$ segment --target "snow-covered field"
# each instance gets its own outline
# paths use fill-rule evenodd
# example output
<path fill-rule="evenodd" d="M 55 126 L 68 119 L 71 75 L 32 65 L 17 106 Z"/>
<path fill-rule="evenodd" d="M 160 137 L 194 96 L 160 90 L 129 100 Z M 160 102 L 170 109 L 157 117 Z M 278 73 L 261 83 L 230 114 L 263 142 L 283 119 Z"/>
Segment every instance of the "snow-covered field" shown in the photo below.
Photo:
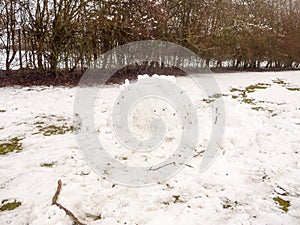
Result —
<path fill-rule="evenodd" d="M 58 179 L 63 183 L 58 202 L 74 213 L 79 220 L 87 224 L 167 225 L 230 224 L 300 224 L 300 72 L 273 72 L 271 73 L 248 73 L 218 74 L 214 75 L 220 86 L 224 98 L 226 113 L 226 129 L 218 157 L 209 169 L 203 173 L 199 172 L 202 155 L 210 130 L 209 109 L 218 95 L 205 97 L 198 93 L 190 78 L 177 78 L 176 83 L 187 91 L 197 108 L 202 134 L 193 158 L 180 173 L 168 180 L 149 187 L 133 188 L 116 185 L 106 180 L 90 169 L 81 154 L 75 137 L 77 124 L 73 124 L 73 109 L 77 88 L 55 87 L 10 87 L 0 88 L 0 224 L 30 224 L 34 225 L 61 224 L 72 224 L 70 217 L 62 210 L 52 203 L 52 198 L 56 190 Z M 109 112 L 115 98 L 122 89 L 117 85 L 106 87 L 101 91 L 95 125 L 100 139 L 109 146 L 114 146 L 115 141 L 111 134 Z M 117 159 L 130 164 L 130 155 L 118 151 L 111 154 Z M 137 126 L 144 121 L 138 119 L 132 122 Z M 151 155 L 151 160 L 157 160 L 155 155 Z M 140 157 L 147 160 L 147 154 Z"/>

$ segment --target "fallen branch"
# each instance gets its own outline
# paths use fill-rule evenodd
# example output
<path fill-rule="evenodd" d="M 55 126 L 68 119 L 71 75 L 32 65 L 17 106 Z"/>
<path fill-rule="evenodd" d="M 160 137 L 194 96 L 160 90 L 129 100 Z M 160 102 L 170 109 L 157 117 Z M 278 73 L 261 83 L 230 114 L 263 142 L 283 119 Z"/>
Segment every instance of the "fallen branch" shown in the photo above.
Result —
<path fill-rule="evenodd" d="M 60 179 L 58 182 L 58 185 L 55 193 L 52 199 L 52 205 L 56 205 L 57 206 L 61 209 L 64 210 L 67 215 L 72 219 L 73 223 L 73 225 L 85 225 L 84 223 L 80 222 L 72 212 L 63 206 L 59 203 L 57 202 L 59 194 L 60 194 L 62 183 Z"/>
<path fill-rule="evenodd" d="M 194 155 L 193 158 L 195 158 L 199 156 L 204 156 L 202 155 L 206 152 L 205 151 L 206 150 L 201 151 Z"/>
<path fill-rule="evenodd" d="M 171 162 L 171 163 L 166 164 L 159 167 L 155 168 L 150 167 L 149 170 L 150 171 L 155 171 L 163 168 L 167 166 L 172 165 L 176 166 L 176 163 L 175 162 Z"/>
<path fill-rule="evenodd" d="M 56 204 L 57 202 L 58 196 L 60 193 L 62 184 L 61 180 L 58 180 L 58 186 L 54 196 L 53 195 L 52 201 L 52 205 Z"/>

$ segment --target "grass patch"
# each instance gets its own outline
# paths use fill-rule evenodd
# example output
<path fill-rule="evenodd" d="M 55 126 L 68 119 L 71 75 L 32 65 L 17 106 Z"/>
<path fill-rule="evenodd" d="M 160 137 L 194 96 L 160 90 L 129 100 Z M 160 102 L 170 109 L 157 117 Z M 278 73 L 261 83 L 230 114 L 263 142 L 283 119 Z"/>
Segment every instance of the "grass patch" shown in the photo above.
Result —
<path fill-rule="evenodd" d="M 255 110 L 256 111 L 264 111 L 265 110 L 264 107 L 252 107 L 251 109 Z"/>
<path fill-rule="evenodd" d="M 211 96 L 208 97 L 208 99 L 203 99 L 204 102 L 208 104 L 215 102 L 215 100 L 219 98 L 229 96 L 225 94 L 216 93 L 218 94 L 215 94 Z"/>
<path fill-rule="evenodd" d="M 57 118 L 57 116 L 52 114 L 48 115 L 44 114 L 34 117 L 37 118 L 48 119 L 51 118 Z"/>
<path fill-rule="evenodd" d="M 290 205 L 290 201 L 284 200 L 282 198 L 278 197 L 274 197 L 273 199 L 280 207 L 285 213 L 288 212 Z"/>
<path fill-rule="evenodd" d="M 300 91 L 300 88 L 298 87 L 287 87 L 286 86 L 287 90 L 292 91 Z"/>
<path fill-rule="evenodd" d="M 97 220 L 101 220 L 102 218 L 101 214 L 96 216 L 96 215 L 87 214 L 86 217 L 90 218 L 95 221 Z"/>
<path fill-rule="evenodd" d="M 101 215 L 97 215 L 99 216 L 95 216 L 93 219 L 95 220 L 93 221 L 100 220 L 102 219 Z"/>
<path fill-rule="evenodd" d="M 46 123 L 42 121 L 38 121 L 33 124 L 35 125 L 41 125 Z"/>
<path fill-rule="evenodd" d="M 181 196 L 179 195 L 174 195 L 171 197 L 175 200 L 172 201 L 175 203 L 182 203 L 183 201 L 182 199 L 181 201 Z"/>
<path fill-rule="evenodd" d="M 273 83 L 280 85 L 290 91 L 300 91 L 300 87 L 294 86 L 293 86 L 282 79 L 278 79 L 278 78 L 275 80 L 273 80 Z"/>
<path fill-rule="evenodd" d="M 266 111 L 272 115 L 270 116 L 275 116 L 278 114 L 274 113 L 274 110 L 268 109 L 264 107 L 258 106 L 256 107 L 251 107 L 252 110 L 259 111 Z"/>
<path fill-rule="evenodd" d="M 212 103 L 216 100 L 212 99 L 203 99 L 203 103 L 204 102 L 208 104 Z"/>
<path fill-rule="evenodd" d="M 73 132 L 78 130 L 78 127 L 76 127 L 72 125 L 68 125 L 67 121 L 65 118 L 56 116 L 54 115 L 41 115 L 34 118 L 38 119 L 36 118 L 42 119 L 35 122 L 34 124 L 38 130 L 39 131 L 32 134 L 37 134 L 41 133 L 45 136 L 60 135 L 64 134 L 68 132 Z M 46 118 L 46 122 L 45 120 Z"/>
<path fill-rule="evenodd" d="M 223 204 L 223 209 L 228 209 L 233 207 L 233 205 L 229 204 Z"/>
<path fill-rule="evenodd" d="M 252 105 L 255 105 L 255 99 L 251 98 L 243 98 L 242 101 L 244 103 Z"/>
<path fill-rule="evenodd" d="M 272 117 L 277 115 L 276 113 L 272 113 L 275 111 L 261 106 L 257 106 L 258 103 L 266 103 L 263 101 L 257 101 L 253 98 L 251 98 L 247 95 L 250 93 L 254 93 L 257 90 L 263 90 L 269 88 L 271 85 L 272 84 L 258 83 L 253 85 L 247 86 L 245 89 L 231 88 L 229 92 L 236 93 L 232 95 L 233 100 L 234 99 L 238 99 L 241 103 L 249 104 L 247 105 L 252 105 L 251 109 L 257 111 L 265 111 L 271 114 Z M 280 80 L 275 80 L 277 81 L 273 81 L 281 84 L 284 81 Z"/>
<path fill-rule="evenodd" d="M 56 164 L 53 162 L 49 163 L 43 163 L 39 165 L 42 167 L 46 167 L 50 168 L 54 166 Z"/>
<path fill-rule="evenodd" d="M 64 125 L 60 126 L 52 125 L 48 125 L 50 126 L 41 127 L 40 126 L 39 131 L 43 133 L 44 136 L 61 135 L 66 133 L 67 132 L 72 132 L 76 131 L 76 128 L 74 126 L 70 126 Z"/>
<path fill-rule="evenodd" d="M 287 85 L 287 83 L 282 79 L 277 78 L 276 80 L 272 80 L 273 83 L 281 85 Z"/>
<path fill-rule="evenodd" d="M 235 93 L 237 92 L 237 96 L 236 94 L 232 95 L 232 98 L 235 99 L 240 99 L 240 102 L 252 105 L 255 105 L 255 99 L 247 97 L 249 93 L 253 93 L 257 90 L 262 90 L 266 89 L 272 85 L 263 83 L 258 83 L 253 85 L 248 86 L 244 89 L 232 88 L 231 87 L 230 92 Z"/>
<path fill-rule="evenodd" d="M 269 84 L 259 83 L 257 84 L 248 86 L 245 88 L 245 92 L 248 93 L 252 93 L 256 91 L 257 90 L 261 90 L 266 89 L 272 85 Z"/>
<path fill-rule="evenodd" d="M 0 155 L 4 155 L 10 152 L 16 151 L 17 152 L 21 151 L 22 149 L 22 144 L 18 142 L 21 140 L 23 140 L 16 137 L 14 138 L 12 138 L 8 141 L 0 144 Z"/>
<path fill-rule="evenodd" d="M 9 202 L 7 201 L 9 201 L 10 200 L 6 199 L 1 202 L 2 204 L 1 208 L 0 206 L 0 211 L 9 211 L 13 210 L 17 208 L 21 205 L 21 202 L 19 202 L 15 200 L 13 202 Z M 8 202 L 6 203 L 4 202 Z"/>
<path fill-rule="evenodd" d="M 224 210 L 225 209 L 229 209 L 233 208 L 238 205 L 238 202 L 236 201 L 233 202 L 228 199 L 227 198 L 224 202 L 223 206 L 222 204 Z"/>

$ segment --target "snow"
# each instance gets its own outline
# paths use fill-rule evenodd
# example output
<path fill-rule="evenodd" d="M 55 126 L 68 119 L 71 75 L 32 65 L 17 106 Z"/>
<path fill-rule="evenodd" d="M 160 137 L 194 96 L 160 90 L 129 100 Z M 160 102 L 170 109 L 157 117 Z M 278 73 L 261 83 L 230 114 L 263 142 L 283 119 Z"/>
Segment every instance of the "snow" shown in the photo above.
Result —
<path fill-rule="evenodd" d="M 190 97 L 197 108 L 201 130 L 198 147 L 195 151 L 195 156 L 181 172 L 168 180 L 149 187 L 133 188 L 113 184 L 97 174 L 88 166 L 79 149 L 75 133 L 69 131 L 61 135 L 44 136 L 39 130 L 38 125 L 45 126 L 51 125 L 62 126 L 76 125 L 73 121 L 73 108 L 77 88 L 55 87 L 12 87 L 0 88 L 0 114 L 0 140 L 4 141 L 16 137 L 22 138 L 22 151 L 0 155 L 0 202 L 5 199 L 21 201 L 22 206 L 10 211 L 0 211 L 0 224 L 72 224 L 71 220 L 62 209 L 50 204 L 60 178 L 63 183 L 58 202 L 73 212 L 80 221 L 92 225 L 144 224 L 148 225 L 169 224 L 188 224 L 192 225 L 203 224 L 300 224 L 300 138 L 300 91 L 291 91 L 286 87 L 300 87 L 300 72 L 271 72 L 269 73 L 248 73 L 214 74 L 224 96 L 226 115 L 226 128 L 223 143 L 220 143 L 219 155 L 209 169 L 203 173 L 199 171 L 202 155 L 198 153 L 204 150 L 208 141 L 210 130 L 210 108 L 212 103 L 207 103 L 202 100 L 210 97 L 203 94 L 190 78 L 182 77 L 178 78 L 170 77 L 166 78 L 183 88 Z M 127 80 L 124 86 L 107 86 L 102 89 L 95 107 L 95 126 L 100 139 L 110 147 L 117 150 L 110 153 L 117 158 L 128 157 L 125 163 L 145 163 L 145 158 L 150 160 L 146 163 L 153 163 L 165 156 L 163 152 L 144 154 L 134 158 L 135 152 L 126 152 L 116 143 L 112 133 L 110 115 L 114 101 L 122 89 L 131 84 Z M 247 93 L 247 98 L 254 98 L 253 105 L 244 102 L 240 92 L 233 92 L 232 88 L 243 90 L 248 87 L 259 83 L 268 84 L 267 89 L 257 89 L 253 92 Z M 274 200 L 276 196 L 290 202 L 289 212 L 284 212 Z M 146 120 L 136 118 L 132 123 L 137 127 Z M 52 167 L 40 166 L 46 163 L 53 163 Z M 275 83 L 278 79 L 283 80 L 285 84 Z M 132 113 L 138 116 L 141 108 Z M 146 132 L 142 127 L 134 131 Z M 138 79 L 148 79 L 141 75 Z M 100 215 L 101 219 L 93 220 Z"/>

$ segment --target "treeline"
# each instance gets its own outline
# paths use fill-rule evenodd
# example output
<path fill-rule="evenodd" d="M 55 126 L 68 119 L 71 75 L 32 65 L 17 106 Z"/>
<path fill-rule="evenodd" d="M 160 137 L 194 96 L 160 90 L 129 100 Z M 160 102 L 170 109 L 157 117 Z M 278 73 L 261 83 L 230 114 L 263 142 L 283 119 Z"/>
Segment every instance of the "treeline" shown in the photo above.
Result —
<path fill-rule="evenodd" d="M 117 46 L 134 41 L 152 39 L 173 42 L 188 48 L 206 60 L 207 64 L 220 67 L 225 66 L 248 68 L 258 68 L 262 67 L 275 68 L 298 68 L 300 61 L 300 0 L 294 0 L 33 0 L 0 0 L 0 44 L 1 64 L 7 72 L 15 68 L 22 70 L 51 71 L 71 71 L 90 67 L 100 55 Z"/>

